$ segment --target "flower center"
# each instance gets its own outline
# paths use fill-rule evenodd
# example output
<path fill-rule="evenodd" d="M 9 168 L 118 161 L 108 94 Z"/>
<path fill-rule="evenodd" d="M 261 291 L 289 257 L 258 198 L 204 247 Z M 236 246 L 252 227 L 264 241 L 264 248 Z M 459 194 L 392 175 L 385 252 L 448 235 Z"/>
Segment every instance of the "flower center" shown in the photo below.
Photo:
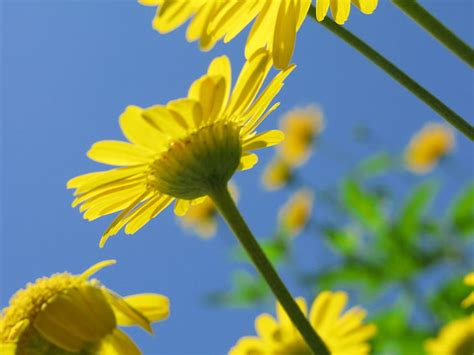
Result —
<path fill-rule="evenodd" d="M 149 178 L 150 184 L 159 191 L 173 197 L 190 200 L 206 195 L 217 186 L 221 186 L 227 183 L 239 166 L 242 150 L 240 138 L 240 127 L 232 123 L 226 122 L 218 122 L 202 127 L 184 138 L 171 143 L 167 151 L 163 154 L 153 163 Z"/>

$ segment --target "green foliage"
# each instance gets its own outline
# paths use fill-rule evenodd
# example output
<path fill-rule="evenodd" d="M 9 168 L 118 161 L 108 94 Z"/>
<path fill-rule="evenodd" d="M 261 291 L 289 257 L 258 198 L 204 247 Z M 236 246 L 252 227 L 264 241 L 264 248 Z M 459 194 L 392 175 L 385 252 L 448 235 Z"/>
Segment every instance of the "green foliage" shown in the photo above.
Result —
<path fill-rule="evenodd" d="M 425 217 L 432 202 L 436 195 L 438 188 L 438 184 L 431 181 L 427 181 L 415 186 L 399 213 L 397 229 L 403 242 L 412 244 L 415 238 L 420 235 L 423 224 L 423 217 Z"/>
<path fill-rule="evenodd" d="M 428 302 L 429 307 L 441 323 L 443 324 L 456 319 L 466 316 L 469 310 L 463 309 L 461 305 L 462 300 L 468 295 L 471 290 L 471 288 L 463 284 L 463 275 L 456 274 L 454 277 L 446 281 L 434 294 L 429 297 Z"/>
<path fill-rule="evenodd" d="M 372 232 L 376 233 L 380 232 L 383 227 L 384 229 L 386 219 L 381 208 L 381 202 L 376 195 L 363 189 L 359 182 L 354 179 L 349 178 L 344 180 L 341 187 L 342 198 L 346 207 L 351 215 L 357 219 L 361 224 Z"/>
<path fill-rule="evenodd" d="M 470 236 L 471 238 L 474 234 L 474 183 L 471 183 L 457 196 L 451 208 L 450 214 L 451 218 L 454 228 L 455 232 L 464 237 Z"/>
<path fill-rule="evenodd" d="M 381 152 L 374 155 L 366 159 L 359 163 L 355 170 L 356 176 L 361 179 L 365 179 L 377 176 L 387 172 L 390 169 L 394 167 L 394 162 L 393 158 L 389 154 L 385 152 Z"/>
<path fill-rule="evenodd" d="M 323 233 L 326 235 L 329 245 L 333 247 L 335 250 L 343 255 L 352 255 L 358 248 L 360 240 L 360 236 L 353 229 L 349 228 L 343 228 L 327 227 L 323 229 Z"/>

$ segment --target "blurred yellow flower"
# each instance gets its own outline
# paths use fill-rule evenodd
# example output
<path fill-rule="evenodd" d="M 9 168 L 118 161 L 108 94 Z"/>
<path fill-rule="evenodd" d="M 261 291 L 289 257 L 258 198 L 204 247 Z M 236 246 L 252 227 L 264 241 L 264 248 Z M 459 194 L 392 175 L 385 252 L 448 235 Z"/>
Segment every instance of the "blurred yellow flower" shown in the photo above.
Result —
<path fill-rule="evenodd" d="M 257 98 L 257 96 L 272 65 L 270 53 L 262 49 L 249 58 L 243 67 L 231 95 L 231 64 L 226 56 L 219 57 L 210 64 L 207 74 L 195 81 L 189 89 L 188 97 L 172 101 L 164 106 L 158 105 L 145 108 L 130 105 L 120 117 L 121 129 L 129 142 L 117 141 L 101 141 L 94 144 L 87 155 L 95 161 L 120 167 L 111 170 L 86 174 L 71 179 L 66 186 L 75 189 L 74 206 L 80 205 L 80 211 L 85 211 L 84 218 L 91 220 L 122 210 L 103 235 L 100 245 L 103 246 L 107 239 L 124 227 L 126 234 L 134 234 L 175 200 L 175 213 L 180 216 L 184 215 L 191 204 L 199 202 L 214 189 L 225 185 L 236 171 L 251 169 L 258 161 L 257 155 L 250 151 L 278 144 L 284 137 L 282 132 L 273 130 L 257 134 L 256 129 L 260 124 L 279 104 L 268 107 L 283 85 L 283 81 L 293 69 L 294 65 L 277 74 Z"/>
<path fill-rule="evenodd" d="M 311 216 L 314 198 L 313 191 L 303 188 L 294 193 L 287 202 L 281 209 L 279 215 L 281 225 L 284 231 L 288 233 L 291 236 L 295 236 L 301 232 L 301 231 L 306 225 Z"/>
<path fill-rule="evenodd" d="M 371 346 L 366 342 L 376 334 L 376 327 L 372 324 L 362 324 L 367 312 L 356 306 L 343 313 L 349 296 L 344 292 L 334 292 L 326 291 L 319 294 L 313 303 L 309 315 L 310 322 L 328 347 L 332 355 L 364 355 L 369 353 Z M 248 336 L 241 338 L 230 351 L 229 355 L 288 355 L 293 354 L 303 355 L 312 353 L 281 306 L 277 304 L 277 320 L 269 314 L 263 314 L 257 317 L 255 325 L 258 336 Z M 307 315 L 307 307 L 304 298 L 295 299 L 303 313 Z"/>
<path fill-rule="evenodd" d="M 288 163 L 294 166 L 301 165 L 309 158 L 312 148 L 312 144 L 314 140 L 321 132 L 324 126 L 323 117 L 321 111 L 315 106 L 311 106 L 295 109 L 287 113 L 282 119 L 280 123 L 280 129 L 285 133 L 285 139 L 279 147 L 279 153 Z"/>
<path fill-rule="evenodd" d="M 208 239 L 216 234 L 217 226 L 217 220 L 218 212 L 217 208 L 211 199 L 208 196 L 204 197 L 200 203 L 191 205 L 185 215 L 179 220 L 184 227 L 192 229 L 199 236 L 205 239 Z M 229 189 L 234 200 L 238 199 L 238 190 L 234 184 L 229 184 Z"/>
<path fill-rule="evenodd" d="M 425 349 L 429 355 L 472 355 L 474 351 L 474 317 L 472 316 L 466 318 L 453 321 L 449 323 L 440 330 L 437 338 L 427 340 L 425 344 Z"/>
<path fill-rule="evenodd" d="M 276 190 L 281 188 L 287 185 L 290 181 L 292 177 L 293 169 L 285 160 L 277 156 L 266 166 L 262 176 L 262 182 L 265 188 L 269 190 Z"/>
<path fill-rule="evenodd" d="M 428 123 L 417 133 L 411 138 L 405 153 L 405 159 L 408 169 L 416 173 L 426 173 L 432 170 L 441 158 L 450 152 L 454 146 L 454 135 L 451 129 L 446 125 L 434 123 Z"/>
<path fill-rule="evenodd" d="M 96 264 L 80 275 L 62 273 L 39 279 L 33 284 L 28 284 L 26 288 L 17 292 L 10 300 L 10 304 L 0 315 L 0 354 L 5 355 L 54 354 L 61 355 L 76 353 L 109 355 L 125 354 L 130 355 L 141 353 L 133 341 L 121 330 L 116 326 L 128 326 L 137 325 L 153 334 L 151 323 L 166 319 L 169 314 L 169 301 L 165 296 L 154 294 L 138 294 L 122 298 L 90 277 L 102 268 L 115 263 L 113 259 Z"/>
<path fill-rule="evenodd" d="M 312 0 L 229 0 L 225 1 L 219 0 L 190 0 L 186 1 L 166 0 L 138 0 L 141 4 L 151 6 L 159 6 L 153 21 L 153 28 L 162 34 L 172 31 L 183 24 L 191 18 L 186 34 L 187 41 L 199 40 L 201 49 L 209 51 L 221 38 L 226 44 L 235 37 L 251 22 L 255 19 L 248 38 L 245 50 L 246 57 L 250 58 L 256 50 L 265 47 L 273 53 L 273 61 L 276 68 L 284 69 L 289 65 L 295 44 L 296 34 L 303 22 Z"/>
<path fill-rule="evenodd" d="M 474 291 L 471 291 L 469 295 L 462 301 L 462 306 L 465 308 L 469 307 L 472 305 L 474 305 Z M 468 286 L 474 286 L 474 272 L 471 272 L 464 277 L 464 284 Z"/>
<path fill-rule="evenodd" d="M 342 25 L 348 19 L 351 7 L 351 2 L 358 7 L 361 12 L 365 14 L 372 14 L 376 8 L 379 0 L 316 0 L 316 17 L 318 21 L 322 21 L 326 16 L 330 6 L 332 15 L 336 23 Z"/>

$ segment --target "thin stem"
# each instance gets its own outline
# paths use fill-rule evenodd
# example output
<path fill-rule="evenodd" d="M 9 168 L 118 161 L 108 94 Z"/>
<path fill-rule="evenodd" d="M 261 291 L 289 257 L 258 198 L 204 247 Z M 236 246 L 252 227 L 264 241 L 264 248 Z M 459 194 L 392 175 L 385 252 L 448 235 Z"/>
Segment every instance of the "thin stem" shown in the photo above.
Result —
<path fill-rule="evenodd" d="M 308 320 L 302 312 L 262 250 L 260 246 L 251 232 L 232 199 L 226 186 L 221 187 L 216 187 L 209 195 L 223 216 L 227 223 L 250 257 L 256 267 L 265 280 L 272 291 L 289 316 L 293 323 L 299 331 L 313 353 L 319 355 L 329 355 L 330 353 L 323 341 L 310 324 Z"/>
<path fill-rule="evenodd" d="M 326 28 L 342 39 L 369 59 L 416 96 L 435 111 L 448 122 L 459 130 L 472 141 L 474 141 L 474 127 L 460 116 L 452 110 L 396 66 L 362 40 L 343 27 L 337 24 L 327 16 L 321 23 Z M 315 15 L 315 9 L 312 5 L 308 13 L 313 20 L 317 22 Z"/>
<path fill-rule="evenodd" d="M 439 21 L 438 19 L 433 16 L 415 0 L 392 0 L 392 2 L 440 42 L 471 67 L 474 67 L 474 50 Z"/>

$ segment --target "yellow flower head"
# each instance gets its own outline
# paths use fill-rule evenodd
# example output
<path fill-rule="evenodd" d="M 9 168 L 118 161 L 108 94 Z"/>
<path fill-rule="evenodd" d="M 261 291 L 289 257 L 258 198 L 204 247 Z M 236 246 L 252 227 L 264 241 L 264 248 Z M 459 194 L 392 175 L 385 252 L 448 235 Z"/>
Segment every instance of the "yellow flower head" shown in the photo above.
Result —
<path fill-rule="evenodd" d="M 471 291 L 469 295 L 462 301 L 462 306 L 465 308 L 469 307 L 473 305 L 474 305 L 474 291 Z M 474 286 L 474 272 L 471 272 L 464 277 L 464 284 L 468 286 Z"/>
<path fill-rule="evenodd" d="M 280 123 L 280 128 L 285 134 L 285 140 L 279 147 L 279 154 L 290 164 L 294 166 L 303 164 L 309 157 L 311 152 L 312 144 L 315 138 L 323 129 L 323 120 L 321 111 L 316 106 L 309 106 L 305 108 L 292 110 L 283 117 Z"/>
<path fill-rule="evenodd" d="M 191 19 L 186 35 L 188 41 L 199 40 L 201 49 L 209 51 L 221 38 L 226 44 L 235 37 L 251 22 L 255 19 L 247 41 L 245 52 L 247 58 L 251 57 L 256 50 L 265 47 L 273 53 L 273 60 L 276 68 L 284 69 L 289 65 L 295 44 L 296 34 L 303 22 L 311 3 L 311 0 L 209 0 L 188 0 L 184 1 L 168 0 L 138 0 L 144 5 L 159 6 L 153 22 L 154 29 L 161 33 L 167 33 L 179 27 L 189 19 Z"/>
<path fill-rule="evenodd" d="M 426 173 L 432 170 L 439 160 L 441 158 L 450 152 L 454 146 L 454 136 L 452 130 L 448 127 L 446 125 L 434 123 L 430 123 L 422 127 L 424 128 L 413 136 L 405 152 L 405 160 L 408 168 L 415 173 Z"/>
<path fill-rule="evenodd" d="M 318 21 L 322 21 L 326 16 L 330 6 L 332 15 L 336 23 L 342 25 L 348 19 L 351 7 L 351 2 L 360 9 L 361 12 L 365 14 L 372 14 L 376 8 L 379 0 L 316 0 L 316 17 Z"/>
<path fill-rule="evenodd" d="M 365 311 L 357 307 L 352 308 L 346 312 L 343 312 L 349 298 L 345 292 L 334 292 L 326 291 L 319 294 L 314 301 L 309 314 L 309 319 L 311 324 L 328 347 L 332 355 L 364 355 L 369 353 L 370 346 L 367 342 L 376 332 L 376 326 L 371 324 L 366 325 L 362 323 L 366 315 Z M 268 314 L 263 314 L 256 318 L 255 325 L 258 337 L 242 337 L 230 351 L 230 355 L 279 355 L 288 354 L 308 355 L 312 353 L 282 307 L 277 303 L 277 320 Z M 303 313 L 307 315 L 307 307 L 304 298 L 295 299 Z"/>
<path fill-rule="evenodd" d="M 88 154 L 89 158 L 99 162 L 120 167 L 111 170 L 86 174 L 72 179 L 67 184 L 68 188 L 74 188 L 76 197 L 72 206 L 81 205 L 80 210 L 85 211 L 84 218 L 90 220 L 122 210 L 105 232 L 101 241 L 101 247 L 108 238 L 124 227 L 127 234 L 133 234 L 175 200 L 175 214 L 183 216 L 193 201 L 207 195 L 216 188 L 224 186 L 236 171 L 250 169 L 259 160 L 251 151 L 277 144 L 284 138 L 283 133 L 277 130 L 256 134 L 256 128 L 279 104 L 269 107 L 294 65 L 276 75 L 257 98 L 258 93 L 272 65 L 271 55 L 263 49 L 254 54 L 244 65 L 231 94 L 231 66 L 227 57 L 223 56 L 216 59 L 209 66 L 208 73 L 193 83 L 188 91 L 188 97 L 172 101 L 164 105 L 157 105 L 145 108 L 130 105 L 120 117 L 121 128 L 129 142 L 117 141 L 101 141 L 93 145 Z"/>
<path fill-rule="evenodd" d="M 217 208 L 211 199 L 207 196 L 202 199 L 202 202 L 196 204 L 192 204 L 184 216 L 179 220 L 184 227 L 193 229 L 201 238 L 208 239 L 216 234 L 217 226 L 217 218 L 218 212 Z M 236 186 L 232 184 L 229 184 L 230 192 L 235 201 L 238 196 L 238 192 Z"/>
<path fill-rule="evenodd" d="M 262 182 L 265 188 L 269 190 L 275 190 L 279 189 L 283 187 L 290 181 L 292 177 L 293 169 L 287 161 L 279 157 L 275 157 L 266 167 L 262 176 Z"/>
<path fill-rule="evenodd" d="M 138 325 L 152 334 L 151 322 L 167 319 L 169 312 L 169 301 L 165 296 L 154 294 L 139 294 L 122 298 L 102 285 L 95 279 L 90 280 L 89 277 L 104 267 L 115 263 L 114 259 L 98 263 L 79 275 L 63 273 L 39 279 L 33 284 L 28 284 L 26 288 L 17 292 L 10 300 L 10 304 L 0 315 L 0 354 L 5 355 L 52 354 L 62 355 L 75 353 L 88 354 L 141 354 L 133 341 L 116 326 L 125 326 Z"/>
<path fill-rule="evenodd" d="M 281 208 L 279 216 L 281 225 L 286 232 L 291 236 L 295 236 L 301 232 L 301 231 L 306 225 L 311 215 L 314 198 L 312 191 L 305 189 L 301 189 L 292 195 L 287 203 Z"/>
<path fill-rule="evenodd" d="M 425 346 L 428 355 L 471 355 L 474 351 L 474 317 L 471 316 L 466 318 L 453 321 L 444 326 L 439 333 L 437 338 L 426 341 Z"/>

